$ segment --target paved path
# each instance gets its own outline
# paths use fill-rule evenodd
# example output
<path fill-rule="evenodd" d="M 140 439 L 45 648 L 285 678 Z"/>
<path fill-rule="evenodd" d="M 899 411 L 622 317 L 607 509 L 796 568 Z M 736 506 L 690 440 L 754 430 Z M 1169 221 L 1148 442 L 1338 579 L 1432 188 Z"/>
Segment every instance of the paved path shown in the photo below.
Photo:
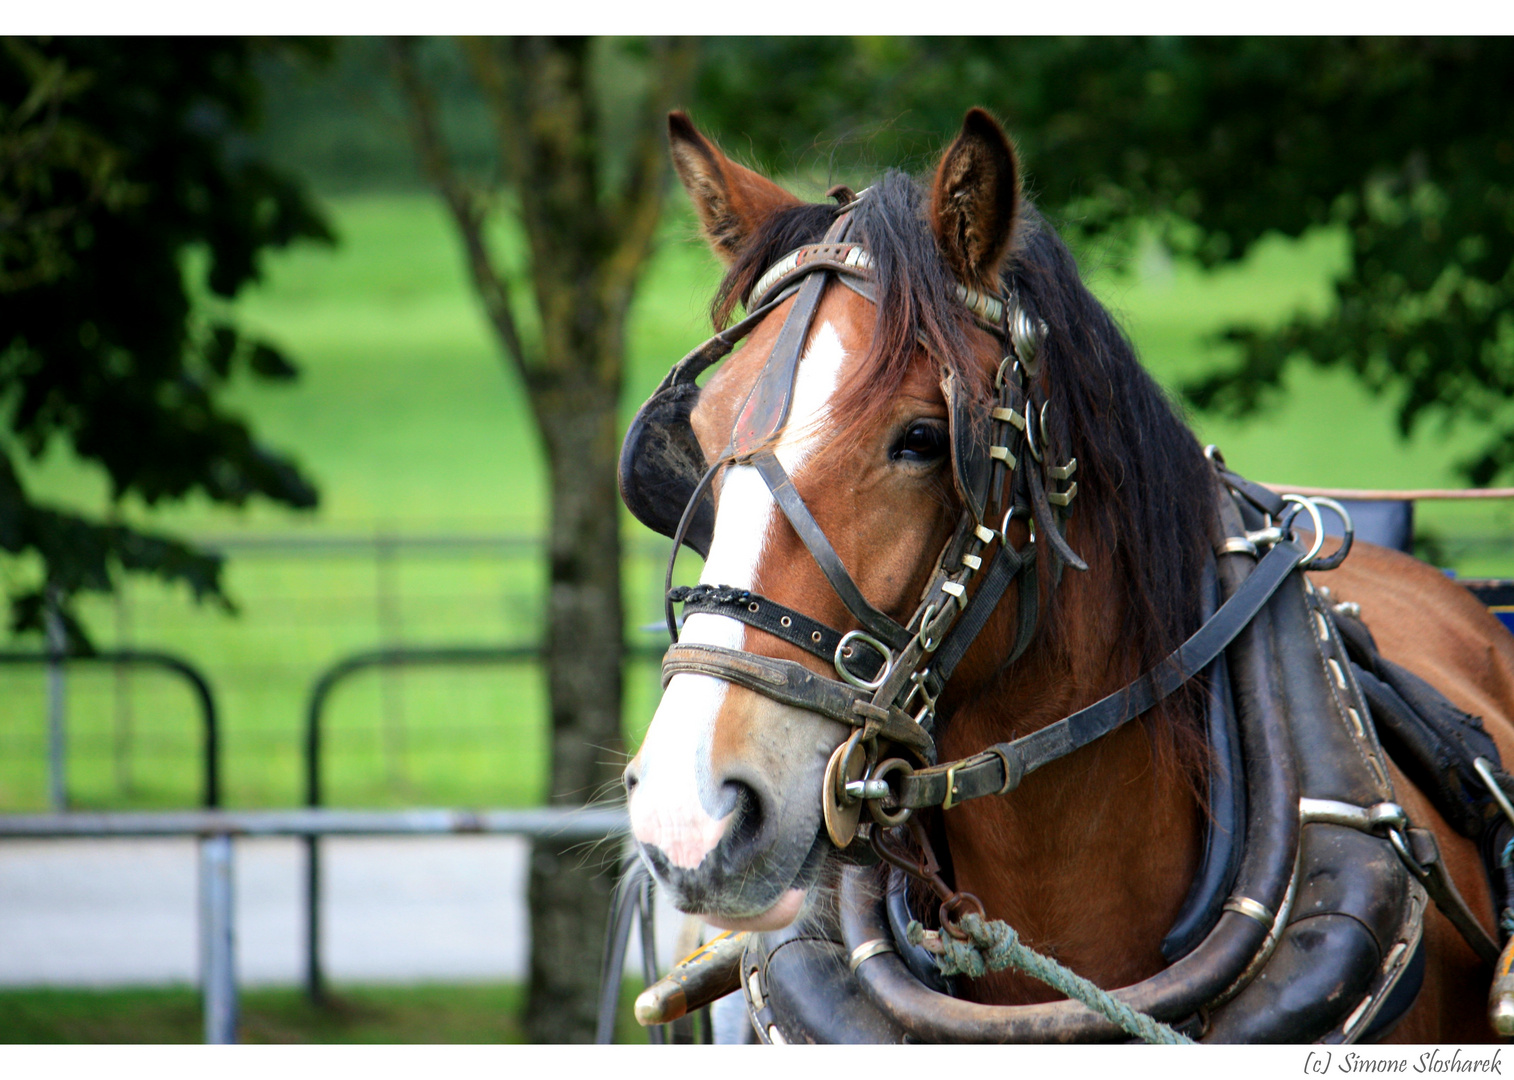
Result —
<path fill-rule="evenodd" d="M 334 982 L 505 981 L 526 977 L 529 931 L 524 907 L 527 842 L 515 837 L 465 836 L 413 838 L 335 838 L 324 841 L 326 967 Z M 141 985 L 198 982 L 196 842 L 192 840 L 6 840 L 0 843 L 0 985 Z M 302 976 L 304 931 L 300 895 L 304 861 L 301 842 L 287 839 L 244 839 L 236 842 L 235 882 L 238 979 L 243 985 L 296 983 Z M 667 904 L 659 904 L 659 963 L 669 965 L 678 917 Z"/>

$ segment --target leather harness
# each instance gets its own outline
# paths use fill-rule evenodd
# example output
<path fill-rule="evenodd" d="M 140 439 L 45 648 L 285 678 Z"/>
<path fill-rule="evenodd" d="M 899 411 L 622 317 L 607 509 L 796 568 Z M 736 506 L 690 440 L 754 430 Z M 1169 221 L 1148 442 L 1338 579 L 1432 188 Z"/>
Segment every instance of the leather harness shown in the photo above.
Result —
<path fill-rule="evenodd" d="M 1026 775 L 1139 717 L 1203 670 L 1234 687 L 1239 732 L 1225 701 L 1210 724 L 1210 746 L 1225 742 L 1210 789 L 1211 815 L 1243 825 L 1220 837 L 1212 827 L 1194 888 L 1164 946 L 1172 966 L 1119 994 L 1141 1011 L 1215 1039 L 1300 1038 L 1347 1041 L 1379 1033 L 1414 997 L 1394 988 L 1414 982 L 1426 892 L 1443 905 L 1481 955 L 1498 949 L 1456 896 L 1427 831 L 1411 828 L 1396 805 L 1369 711 L 1336 627 L 1339 616 L 1302 574 L 1340 565 L 1351 543 L 1322 558 L 1319 511 L 1307 497 L 1275 495 L 1215 464 L 1221 516 L 1215 526 L 1217 610 L 1166 660 L 1119 691 L 1043 729 L 950 763 L 935 761 L 935 701 L 1012 582 L 1022 583 L 1013 660 L 1029 646 L 1038 618 L 1037 558 L 1051 559 L 1053 588 L 1065 565 L 1087 569 L 1062 536 L 1076 491 L 1076 458 L 1054 465 L 1035 359 L 1046 328 L 1012 295 L 995 298 L 958 286 L 959 300 L 1005 347 L 986 412 L 944 371 L 954 481 L 965 508 L 913 615 L 901 624 L 866 601 L 773 451 L 789 415 L 802 348 L 831 278 L 874 302 L 870 256 L 848 238 L 851 218 L 845 207 L 820 243 L 792 251 L 758 280 L 744 319 L 700 345 L 675 365 L 632 422 L 618 469 L 622 497 L 639 520 L 675 541 L 664 584 L 671 644 L 663 662 L 663 685 L 681 671 L 715 676 L 856 728 L 832 757 L 822 794 L 827 830 L 839 850 L 864 831 L 878 855 L 929 880 L 884 839 L 919 810 L 1012 791 Z M 842 872 L 839 923 L 751 937 L 748 999 L 757 1031 L 779 1038 L 989 1041 L 1108 1039 L 1119 1032 L 1073 1001 L 1012 1008 L 972 1005 L 928 987 L 889 921 L 874 870 L 853 865 Z M 754 466 L 791 525 L 861 629 L 843 633 L 750 590 L 718 585 L 672 588 L 673 566 L 682 543 L 707 556 L 714 529 L 713 477 L 730 464 Z M 763 371 L 740 408 L 727 447 L 709 464 L 688 422 L 700 390 L 695 380 L 782 303 L 794 300 Z M 836 680 L 791 661 L 707 644 L 679 643 L 673 604 L 728 615 L 834 664 Z M 1313 999 L 1304 1016 L 1277 989 L 1324 978 L 1336 974 L 1330 1008 Z M 1304 509 L 1314 518 L 1316 546 L 1307 553 L 1291 541 L 1291 521 Z M 824 1024 L 782 1003 L 786 987 L 805 1000 L 824 994 Z M 1016 515 L 1034 519 L 1034 539 L 1017 549 L 1005 535 Z M 1358 888 L 1316 897 L 1321 869 Z M 942 927 L 973 898 L 943 892 Z M 1330 940 L 1333 967 L 1303 941 Z M 1315 915 L 1289 920 L 1306 894 Z M 1270 672 L 1291 673 L 1280 699 Z"/>

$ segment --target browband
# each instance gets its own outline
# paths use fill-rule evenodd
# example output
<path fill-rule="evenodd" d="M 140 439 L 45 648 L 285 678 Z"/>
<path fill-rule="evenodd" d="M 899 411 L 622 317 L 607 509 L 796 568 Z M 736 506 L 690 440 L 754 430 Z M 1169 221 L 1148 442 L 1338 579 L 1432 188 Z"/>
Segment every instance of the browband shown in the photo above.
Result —
<path fill-rule="evenodd" d="M 811 273 L 822 267 L 844 276 L 869 277 L 875 261 L 860 243 L 823 243 L 802 246 L 791 251 L 767 270 L 755 283 L 749 293 L 753 301 L 749 309 L 761 306 L 768 296 L 785 285 L 798 273 Z M 1000 297 L 971 288 L 958 282 L 955 287 L 957 297 L 986 328 L 997 332 L 1004 326 L 1005 301 Z"/>

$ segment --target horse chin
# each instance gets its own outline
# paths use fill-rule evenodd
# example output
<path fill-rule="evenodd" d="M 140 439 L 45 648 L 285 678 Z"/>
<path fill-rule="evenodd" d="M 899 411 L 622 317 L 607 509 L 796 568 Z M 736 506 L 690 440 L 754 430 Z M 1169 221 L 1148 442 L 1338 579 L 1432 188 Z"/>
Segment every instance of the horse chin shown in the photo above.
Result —
<path fill-rule="evenodd" d="M 676 908 L 722 930 L 740 931 L 771 931 L 786 927 L 801 917 L 825 866 L 835 849 L 822 828 L 786 885 L 778 890 L 769 906 L 753 912 L 751 904 L 736 903 L 721 909 L 723 905 L 706 902 L 687 903 L 694 898 L 682 893 L 674 882 L 668 882 L 671 900 Z"/>
<path fill-rule="evenodd" d="M 719 929 L 731 931 L 771 931 L 781 929 L 789 925 L 799 916 L 808 891 L 800 888 L 790 888 L 781 895 L 777 903 L 760 915 L 748 918 L 725 918 L 713 915 L 706 916 L 705 921 Z"/>

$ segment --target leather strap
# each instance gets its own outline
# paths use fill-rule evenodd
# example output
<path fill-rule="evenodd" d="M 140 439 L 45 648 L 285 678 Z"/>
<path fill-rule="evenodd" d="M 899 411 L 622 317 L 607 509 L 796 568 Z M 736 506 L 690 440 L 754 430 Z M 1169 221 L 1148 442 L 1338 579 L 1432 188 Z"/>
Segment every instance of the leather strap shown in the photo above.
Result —
<path fill-rule="evenodd" d="M 950 679 L 962 657 L 981 631 L 1011 583 L 1018 577 L 1023 578 L 1021 590 L 1021 607 L 1026 608 L 1025 600 L 1027 593 L 1039 591 L 1035 576 L 1035 549 L 1031 547 L 1025 556 L 1006 542 L 1001 544 L 984 578 L 968 601 L 965 609 L 937 649 L 931 668 L 934 678 L 941 687 Z M 1027 609 L 1019 613 L 1015 656 L 1008 662 L 1012 662 L 1028 642 L 1025 620 Z M 1035 601 L 1031 601 L 1028 610 L 1033 621 Z"/>
<path fill-rule="evenodd" d="M 683 602 L 685 615 L 704 612 L 732 618 L 793 644 L 830 663 L 834 663 L 843 634 L 795 610 L 752 591 L 721 585 L 700 585 L 692 588 L 681 587 L 673 589 L 669 597 L 674 602 Z M 849 671 L 866 680 L 872 680 L 883 666 L 884 657 L 865 643 L 855 639 L 846 647 L 856 652 L 846 660 Z"/>
<path fill-rule="evenodd" d="M 808 265 L 806 275 L 762 372 L 738 414 L 731 436 L 730 456 L 741 459 L 772 441 L 783 428 L 791 406 L 797 370 L 811 325 L 831 275 L 818 267 L 829 259 L 846 254 L 839 242 L 850 229 L 850 215 L 842 213 L 831 225 L 820 248 L 827 256 Z"/>
<path fill-rule="evenodd" d="M 1424 828 L 1409 828 L 1407 832 L 1408 852 L 1400 850 L 1399 854 L 1438 907 L 1482 960 L 1490 966 L 1497 964 L 1500 953 L 1499 945 L 1470 910 L 1444 865 L 1434 833 Z"/>
<path fill-rule="evenodd" d="M 896 650 L 902 649 L 914 636 L 904 627 L 871 605 L 863 596 L 825 535 L 792 485 L 791 479 L 771 449 L 764 449 L 751 456 L 750 463 L 757 468 L 780 508 L 842 601 L 866 631 Z"/>
<path fill-rule="evenodd" d="M 808 275 L 800 287 L 795 303 L 784 322 L 763 372 L 754 385 L 741 409 L 731 435 L 730 455 L 739 458 L 772 441 L 785 424 L 791 405 L 797 369 L 808 333 L 828 281 L 828 273 L 818 272 Z"/>
<path fill-rule="evenodd" d="M 1031 504 L 1038 531 L 1038 541 L 1043 537 L 1050 547 L 1050 552 L 1056 561 L 1067 564 L 1080 571 L 1087 571 L 1087 564 L 1072 549 L 1063 535 L 1056 515 L 1049 504 L 1039 468 L 1028 468 L 1023 471 L 1027 478 Z"/>
<path fill-rule="evenodd" d="M 868 701 L 871 692 L 819 675 L 794 662 L 707 644 L 679 643 L 669 647 L 662 664 L 662 682 L 664 689 L 674 675 L 684 673 L 709 675 L 732 682 L 784 704 L 815 712 L 854 727 L 872 726 L 880 737 L 932 755 L 935 749 L 928 733 L 899 709 L 881 710 Z"/>
<path fill-rule="evenodd" d="M 1305 556 L 1297 546 L 1287 541 L 1276 544 L 1229 600 L 1175 652 L 1136 681 L 1080 711 L 1020 739 L 995 745 L 972 757 L 914 772 L 903 779 L 899 791 L 898 806 L 913 809 L 940 805 L 947 808 L 967 799 L 1014 790 L 1027 773 L 1093 742 L 1155 706 L 1208 665 L 1235 639 Z"/>
<path fill-rule="evenodd" d="M 1287 504 L 1280 495 L 1219 465 L 1220 477 L 1229 488 L 1246 498 L 1253 506 L 1275 518 L 1285 511 Z"/>
<path fill-rule="evenodd" d="M 666 566 L 664 585 L 664 613 L 671 641 L 676 644 L 678 640 L 678 628 L 671 599 L 672 581 L 678 553 L 697 511 L 701 497 L 724 462 L 718 461 L 708 467 L 695 488 L 687 503 L 673 538 L 673 547 Z"/>

